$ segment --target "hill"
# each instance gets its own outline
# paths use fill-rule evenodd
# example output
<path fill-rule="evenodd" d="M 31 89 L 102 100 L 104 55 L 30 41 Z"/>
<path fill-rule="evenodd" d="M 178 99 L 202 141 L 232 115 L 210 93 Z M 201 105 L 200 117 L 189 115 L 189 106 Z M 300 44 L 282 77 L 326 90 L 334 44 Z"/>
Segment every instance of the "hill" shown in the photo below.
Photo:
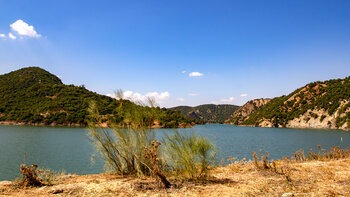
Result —
<path fill-rule="evenodd" d="M 245 104 L 237 109 L 230 117 L 230 118 L 225 121 L 225 123 L 229 123 L 237 125 L 241 124 L 250 117 L 251 114 L 255 112 L 259 109 L 264 105 L 268 103 L 271 99 L 266 99 L 260 98 L 262 99 L 256 99 L 249 101 Z"/>
<path fill-rule="evenodd" d="M 322 82 L 319 81 L 307 84 L 307 85 L 296 90 L 288 95 L 275 98 L 270 101 L 251 114 L 244 121 L 238 124 L 245 125 L 251 125 L 267 127 L 278 127 L 301 128 L 319 128 L 342 129 L 346 130 L 350 129 L 350 77 L 343 79 L 335 79 Z"/>
<path fill-rule="evenodd" d="M 47 125 L 82 126 L 86 126 L 88 117 L 87 109 L 91 101 L 96 101 L 100 113 L 104 118 L 105 123 L 116 122 L 120 121 L 123 117 L 119 116 L 116 110 L 119 105 L 119 101 L 115 99 L 89 91 L 83 86 L 66 85 L 56 76 L 38 67 L 27 67 L 0 76 L 0 121 L 4 123 L 18 124 Z M 183 116 L 180 113 L 157 107 L 155 109 L 159 115 L 158 126 L 163 127 L 177 127 L 181 125 L 191 124 L 192 120 Z M 144 110 L 149 110 L 149 107 L 138 106 Z M 137 105 L 129 101 L 124 100 L 129 105 Z"/>
<path fill-rule="evenodd" d="M 185 106 L 181 106 L 170 108 L 168 108 L 175 111 L 179 111 L 182 114 L 188 117 L 195 119 L 199 122 L 206 123 L 224 123 L 230 116 L 231 115 L 239 108 L 239 106 L 233 105 L 222 105 L 206 104 L 204 105 L 200 105 L 195 107 Z"/>

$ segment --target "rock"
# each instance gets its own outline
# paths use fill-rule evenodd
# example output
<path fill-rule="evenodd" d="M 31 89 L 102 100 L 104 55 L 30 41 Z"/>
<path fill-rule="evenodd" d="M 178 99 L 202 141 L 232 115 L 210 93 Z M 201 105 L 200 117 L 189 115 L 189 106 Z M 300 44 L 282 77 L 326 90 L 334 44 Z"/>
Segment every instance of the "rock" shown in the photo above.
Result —
<path fill-rule="evenodd" d="M 0 181 L 0 186 L 8 186 L 12 184 L 12 182 L 10 181 Z"/>
<path fill-rule="evenodd" d="M 292 193 L 285 193 L 281 196 L 284 197 L 293 197 L 296 196 Z"/>
<path fill-rule="evenodd" d="M 56 194 L 62 193 L 65 191 L 62 189 L 56 189 L 54 190 L 53 190 L 49 193 Z"/>

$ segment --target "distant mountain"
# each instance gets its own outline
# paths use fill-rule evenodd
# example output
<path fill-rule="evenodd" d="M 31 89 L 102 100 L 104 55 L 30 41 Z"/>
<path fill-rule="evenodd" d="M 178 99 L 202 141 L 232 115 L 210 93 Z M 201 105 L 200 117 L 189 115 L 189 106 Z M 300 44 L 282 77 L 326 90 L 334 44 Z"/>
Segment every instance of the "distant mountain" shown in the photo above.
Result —
<path fill-rule="evenodd" d="M 242 125 L 252 125 L 266 127 L 278 127 L 301 128 L 325 128 L 350 130 L 350 77 L 347 78 L 330 80 L 322 82 L 318 81 L 309 84 L 296 90 L 288 95 L 275 98 L 261 106 L 254 109 L 252 113 L 237 115 L 233 115 L 228 122 L 230 123 Z M 239 111 L 250 102 L 246 103 Z"/>
<path fill-rule="evenodd" d="M 111 121 L 117 121 L 123 118 L 117 113 L 116 109 L 119 105 L 119 101 L 115 99 L 89 91 L 83 86 L 66 85 L 56 76 L 38 67 L 27 67 L 4 75 L 0 75 L 0 123 L 5 124 L 22 124 L 45 125 L 87 126 L 88 113 L 87 109 L 91 100 L 96 102 L 100 113 L 104 118 L 106 125 Z M 155 108 L 160 117 L 157 121 L 158 126 L 163 127 L 175 127 L 184 126 L 190 124 L 193 120 L 183 116 L 179 112 L 175 112 L 162 108 Z M 127 105 L 137 105 L 129 101 L 124 100 Z M 149 108 L 140 106 L 144 110 L 149 110 Z"/>
<path fill-rule="evenodd" d="M 195 107 L 185 106 L 181 106 L 170 108 L 168 109 L 181 112 L 181 114 L 194 119 L 201 123 L 224 123 L 230 116 L 231 115 L 239 108 L 239 106 L 233 105 L 222 105 L 207 104 L 203 105 L 200 105 Z"/>

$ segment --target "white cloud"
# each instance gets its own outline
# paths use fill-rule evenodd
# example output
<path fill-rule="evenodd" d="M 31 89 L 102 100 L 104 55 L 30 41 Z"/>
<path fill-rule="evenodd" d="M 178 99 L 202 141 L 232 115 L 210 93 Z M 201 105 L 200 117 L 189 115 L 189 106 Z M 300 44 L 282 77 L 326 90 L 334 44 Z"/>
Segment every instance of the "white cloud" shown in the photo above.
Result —
<path fill-rule="evenodd" d="M 159 92 L 161 93 L 155 92 L 151 92 L 144 94 L 142 94 L 135 92 L 129 90 L 129 91 L 122 92 L 125 99 L 128 99 L 135 102 L 141 102 L 146 103 L 148 98 L 154 98 L 157 103 L 161 103 L 165 100 L 169 98 L 170 98 L 170 96 L 169 92 Z M 107 94 L 107 96 L 114 98 L 116 98 L 117 97 L 113 94 Z"/>
<path fill-rule="evenodd" d="M 170 97 L 170 94 L 167 92 L 160 92 L 162 93 L 154 92 L 150 92 L 149 94 L 148 92 L 145 96 L 147 97 L 154 98 L 157 100 L 162 100 L 166 99 Z"/>
<path fill-rule="evenodd" d="M 183 102 L 185 99 L 183 98 L 177 98 L 176 100 Z"/>
<path fill-rule="evenodd" d="M 12 39 L 16 39 L 16 35 L 15 37 L 11 32 L 10 34 L 9 32 L 8 37 Z"/>
<path fill-rule="evenodd" d="M 10 26 L 12 30 L 16 32 L 16 33 L 20 35 L 25 36 L 36 38 L 40 37 L 42 36 L 35 31 L 33 26 L 29 25 L 25 22 L 22 20 L 17 20 L 17 21 L 11 24 Z"/>
<path fill-rule="evenodd" d="M 241 94 L 240 97 L 247 97 L 249 95 L 245 94 Z"/>
<path fill-rule="evenodd" d="M 182 74 L 184 74 L 188 71 L 184 70 L 183 69 Z"/>
<path fill-rule="evenodd" d="M 189 76 L 192 77 L 199 77 L 205 75 L 203 73 L 197 72 L 193 72 L 189 73 Z"/>
<path fill-rule="evenodd" d="M 235 101 L 235 98 L 234 97 L 230 97 L 228 98 L 224 98 L 220 100 L 222 102 L 231 103 Z"/>
<path fill-rule="evenodd" d="M 187 95 L 194 97 L 192 96 L 198 96 L 200 94 L 195 93 L 191 93 Z"/>
<path fill-rule="evenodd" d="M 6 38 L 6 35 L 4 34 L 0 34 L 0 38 Z"/>

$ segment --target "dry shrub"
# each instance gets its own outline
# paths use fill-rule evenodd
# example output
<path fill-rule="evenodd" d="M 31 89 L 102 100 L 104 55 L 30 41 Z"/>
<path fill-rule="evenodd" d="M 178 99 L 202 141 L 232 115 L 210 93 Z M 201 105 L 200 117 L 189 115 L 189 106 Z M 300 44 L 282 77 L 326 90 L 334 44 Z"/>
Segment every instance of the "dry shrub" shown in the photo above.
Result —
<path fill-rule="evenodd" d="M 20 185 L 24 186 L 22 187 L 33 186 L 41 186 L 45 184 L 38 178 L 39 171 L 37 170 L 38 166 L 36 165 L 32 165 L 27 167 L 25 164 L 21 164 L 20 169 L 20 170 L 22 177 L 21 182 L 20 180 Z"/>
<path fill-rule="evenodd" d="M 318 145 L 318 152 L 315 153 L 311 148 L 307 155 L 305 155 L 303 150 L 298 150 L 293 156 L 296 161 L 316 160 L 322 161 L 335 160 L 342 159 L 350 157 L 350 148 L 342 149 L 339 148 L 341 147 L 331 147 L 328 152 L 326 149 L 321 149 L 321 147 L 322 146 Z"/>
<path fill-rule="evenodd" d="M 247 164 L 247 162 L 245 158 L 241 159 L 243 160 L 239 160 L 235 157 L 231 157 L 231 155 L 228 159 L 227 157 L 227 161 L 230 163 L 228 167 L 229 167 L 231 171 L 236 172 L 237 172 L 241 171 L 243 166 Z"/>
<path fill-rule="evenodd" d="M 287 157 L 286 157 L 282 160 L 271 161 L 271 162 L 267 159 L 269 158 L 269 154 L 270 153 L 266 152 L 265 156 L 262 150 L 260 150 L 261 161 L 259 160 L 259 156 L 256 152 L 252 152 L 253 157 L 254 159 L 254 163 L 255 167 L 259 170 L 266 170 L 270 172 L 276 173 L 276 174 L 284 176 L 288 182 L 291 182 L 292 181 L 291 176 L 293 171 L 290 165 L 290 159 Z"/>
<path fill-rule="evenodd" d="M 252 153 L 254 160 L 254 164 L 257 168 L 258 169 L 270 169 L 271 167 L 270 162 L 268 161 L 269 155 L 269 154 L 267 151 L 265 156 L 262 149 L 261 151 L 260 149 L 261 161 L 259 161 L 259 156 L 256 152 L 252 152 Z"/>
<path fill-rule="evenodd" d="M 171 184 L 167 179 L 163 172 L 162 174 L 162 169 L 163 169 L 165 165 L 165 161 L 164 163 L 159 159 L 158 152 L 159 146 L 162 144 L 156 140 L 151 142 L 152 149 L 148 148 L 149 147 L 144 147 L 145 153 L 146 151 L 145 158 L 149 160 L 151 164 L 151 168 L 153 176 L 155 176 L 160 186 L 161 184 L 166 188 L 170 188 L 171 186 Z"/>

